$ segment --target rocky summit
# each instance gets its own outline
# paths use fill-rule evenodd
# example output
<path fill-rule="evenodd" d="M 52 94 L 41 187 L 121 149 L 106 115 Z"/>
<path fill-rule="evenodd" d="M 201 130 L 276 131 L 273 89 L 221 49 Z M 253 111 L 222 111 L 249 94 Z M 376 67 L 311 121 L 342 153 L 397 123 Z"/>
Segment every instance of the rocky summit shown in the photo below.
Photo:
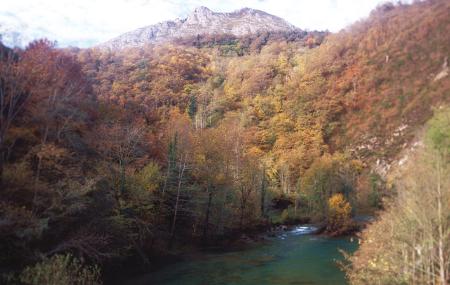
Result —
<path fill-rule="evenodd" d="M 198 7 L 184 19 L 177 19 L 173 21 L 167 21 L 128 32 L 100 45 L 102 48 L 120 49 L 128 47 L 135 47 L 150 43 L 156 43 L 167 42 L 176 39 L 194 37 L 200 35 L 205 35 L 228 34 L 236 36 L 241 36 L 263 32 L 287 32 L 300 30 L 281 18 L 262 11 L 248 8 L 244 8 L 230 13 L 221 13 L 212 11 L 205 7 Z"/>

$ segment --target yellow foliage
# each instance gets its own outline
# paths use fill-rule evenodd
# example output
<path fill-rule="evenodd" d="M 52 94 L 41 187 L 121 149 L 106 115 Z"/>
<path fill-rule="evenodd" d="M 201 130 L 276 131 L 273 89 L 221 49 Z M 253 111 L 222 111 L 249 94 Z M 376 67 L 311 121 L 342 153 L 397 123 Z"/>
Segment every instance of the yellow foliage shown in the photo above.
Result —
<path fill-rule="evenodd" d="M 343 194 L 339 193 L 329 198 L 328 203 L 328 229 L 331 230 L 337 230 L 337 229 L 341 230 L 345 229 L 348 225 L 351 218 L 351 214 L 352 208 L 349 202 L 345 198 Z"/>
<path fill-rule="evenodd" d="M 350 203 L 346 201 L 345 197 L 340 193 L 336 194 L 334 194 L 328 201 L 328 205 L 330 213 L 335 215 L 336 216 L 344 218 L 350 217 L 351 209 Z"/>

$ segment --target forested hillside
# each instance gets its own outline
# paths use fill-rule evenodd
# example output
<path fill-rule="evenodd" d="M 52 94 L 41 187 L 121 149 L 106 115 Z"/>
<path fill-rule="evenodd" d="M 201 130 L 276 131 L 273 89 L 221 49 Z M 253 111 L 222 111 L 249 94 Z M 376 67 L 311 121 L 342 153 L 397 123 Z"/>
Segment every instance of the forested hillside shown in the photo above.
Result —
<path fill-rule="evenodd" d="M 23 50 L 1 47 L 0 57 L 0 252 L 0 274 L 6 282 L 31 284 L 100 284 L 103 273 L 126 261 L 137 266 L 151 266 L 159 257 L 178 253 L 197 246 L 224 244 L 245 232 L 278 224 L 312 221 L 323 225 L 325 233 L 336 236 L 350 232 L 356 228 L 350 217 L 363 213 L 373 213 L 383 208 L 382 198 L 395 193 L 385 176 L 436 110 L 448 105 L 450 98 L 448 57 L 450 53 L 450 2 L 445 0 L 430 0 L 407 5 L 385 4 L 373 11 L 369 17 L 336 34 L 320 32 L 266 33 L 242 37 L 222 35 L 180 39 L 171 43 L 114 51 L 100 48 L 86 49 L 60 49 L 46 40 L 35 41 Z M 353 282 L 366 282 L 351 275 Z M 442 161 L 448 162 L 448 151 Z"/>
<path fill-rule="evenodd" d="M 390 174 L 395 176 L 395 187 L 391 188 L 398 193 L 384 200 L 385 211 L 380 212 L 377 220 L 361 233 L 361 247 L 353 256 L 346 256 L 350 262 L 346 267 L 347 275 L 352 284 L 448 284 L 449 277 L 450 243 L 450 174 L 449 169 L 450 131 L 450 108 L 443 108 L 436 113 L 420 134 L 420 141 L 413 149 L 408 151 L 408 160 Z"/>

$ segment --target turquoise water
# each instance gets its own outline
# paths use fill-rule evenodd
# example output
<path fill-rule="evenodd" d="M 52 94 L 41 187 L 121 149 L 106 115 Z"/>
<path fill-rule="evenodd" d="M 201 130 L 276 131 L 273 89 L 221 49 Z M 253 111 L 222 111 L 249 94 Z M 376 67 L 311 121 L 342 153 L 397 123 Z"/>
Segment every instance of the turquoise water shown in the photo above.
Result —
<path fill-rule="evenodd" d="M 297 284 L 334 285 L 346 284 L 344 275 L 337 267 L 335 261 L 343 258 L 338 250 L 340 248 L 350 252 L 356 250 L 357 244 L 348 238 L 330 238 L 308 234 L 309 228 L 298 228 L 294 230 L 273 238 L 265 244 L 249 249 L 240 251 L 214 254 L 206 254 L 198 259 L 180 262 L 141 278 L 132 284 L 185 285 L 267 285 Z"/>

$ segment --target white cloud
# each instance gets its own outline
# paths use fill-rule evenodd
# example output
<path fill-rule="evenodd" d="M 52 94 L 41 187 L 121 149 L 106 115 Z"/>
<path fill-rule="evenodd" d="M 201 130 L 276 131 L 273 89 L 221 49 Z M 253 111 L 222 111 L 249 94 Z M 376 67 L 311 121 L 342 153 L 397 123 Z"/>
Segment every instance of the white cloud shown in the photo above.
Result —
<path fill-rule="evenodd" d="M 300 28 L 311 30 L 325 30 L 336 31 L 357 20 L 368 15 L 371 10 L 384 0 L 256 0 L 185 0 L 57 0 L 8 0 L 0 5 L 0 26 L 7 27 L 10 31 L 15 28 L 19 29 L 18 33 L 25 34 L 26 41 L 33 38 L 47 37 L 52 40 L 58 40 L 60 46 L 75 45 L 84 47 L 102 42 L 131 30 L 163 21 L 185 16 L 197 6 L 205 6 L 215 11 L 226 12 L 248 7 L 262 10 L 281 17 Z"/>

